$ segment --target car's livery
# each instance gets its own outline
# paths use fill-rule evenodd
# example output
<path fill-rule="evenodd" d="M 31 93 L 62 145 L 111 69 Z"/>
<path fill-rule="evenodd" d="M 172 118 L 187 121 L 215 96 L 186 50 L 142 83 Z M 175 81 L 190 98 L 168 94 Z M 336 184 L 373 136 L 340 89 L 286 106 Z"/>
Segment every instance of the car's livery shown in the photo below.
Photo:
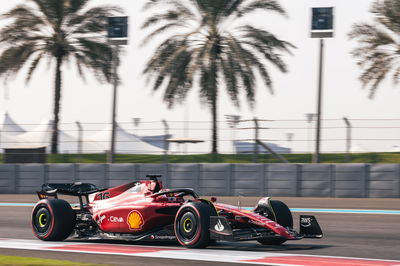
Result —
<path fill-rule="evenodd" d="M 38 194 L 40 200 L 35 206 L 32 212 L 32 226 L 34 234 L 40 239 L 45 240 L 60 241 L 70 237 L 85 239 L 96 239 L 151 240 L 170 240 L 177 241 L 184 246 L 195 248 L 204 247 L 213 242 L 220 240 L 231 241 L 256 240 L 262 244 L 281 244 L 287 240 L 295 240 L 305 238 L 322 238 L 322 232 L 314 216 L 306 215 L 300 215 L 300 233 L 293 230 L 293 219 L 289 208 L 281 201 L 272 200 L 268 197 L 261 199 L 253 210 L 247 210 L 242 208 L 216 202 L 216 197 L 209 200 L 201 199 L 191 188 L 177 189 L 162 189 L 162 182 L 157 180 L 159 176 L 151 175 L 149 180 L 137 181 L 107 189 L 98 189 L 94 185 L 86 183 L 62 184 L 44 184 Z M 58 198 L 59 194 L 78 196 L 79 204 L 70 204 L 66 201 Z"/>

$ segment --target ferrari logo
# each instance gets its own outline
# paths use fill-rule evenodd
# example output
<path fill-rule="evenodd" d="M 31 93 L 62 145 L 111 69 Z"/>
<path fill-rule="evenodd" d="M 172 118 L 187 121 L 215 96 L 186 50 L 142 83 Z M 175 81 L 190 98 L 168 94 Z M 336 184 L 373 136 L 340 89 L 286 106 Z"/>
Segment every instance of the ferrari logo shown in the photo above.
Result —
<path fill-rule="evenodd" d="M 215 226 L 214 229 L 219 232 L 223 231 L 225 228 L 221 222 L 221 220 L 218 220 L 218 222 Z"/>
<path fill-rule="evenodd" d="M 144 223 L 142 215 L 137 211 L 132 211 L 128 214 L 127 223 L 129 226 L 130 230 L 138 230 L 142 229 L 142 227 Z"/>

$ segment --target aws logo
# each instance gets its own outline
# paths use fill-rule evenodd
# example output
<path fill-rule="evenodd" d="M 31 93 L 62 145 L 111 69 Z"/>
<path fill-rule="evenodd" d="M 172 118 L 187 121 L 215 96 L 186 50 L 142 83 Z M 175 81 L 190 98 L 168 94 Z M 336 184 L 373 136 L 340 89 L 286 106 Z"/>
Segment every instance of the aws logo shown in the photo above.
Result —
<path fill-rule="evenodd" d="M 143 225 L 144 225 L 144 221 L 142 216 L 141 213 L 135 210 L 129 213 L 127 219 L 127 224 L 129 225 L 129 229 L 132 230 L 141 230 Z"/>

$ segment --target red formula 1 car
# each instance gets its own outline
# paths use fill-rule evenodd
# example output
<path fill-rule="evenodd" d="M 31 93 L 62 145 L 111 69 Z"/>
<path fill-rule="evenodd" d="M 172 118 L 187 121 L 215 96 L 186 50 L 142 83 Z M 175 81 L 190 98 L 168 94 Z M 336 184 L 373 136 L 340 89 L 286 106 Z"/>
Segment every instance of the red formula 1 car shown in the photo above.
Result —
<path fill-rule="evenodd" d="M 98 189 L 94 185 L 86 183 L 62 184 L 44 184 L 41 191 L 37 192 L 40 200 L 32 210 L 32 227 L 34 233 L 40 240 L 61 241 L 69 237 L 84 239 L 154 240 L 170 240 L 177 241 L 184 246 L 191 248 L 200 248 L 218 240 L 231 241 L 256 240 L 262 244 L 281 244 L 287 240 L 295 240 L 305 238 L 322 238 L 322 232 L 314 216 L 300 215 L 300 233 L 294 232 L 292 215 L 289 209 L 283 202 L 262 198 L 253 210 L 248 210 L 225 204 L 216 203 L 214 198 L 210 201 L 201 198 L 191 189 L 163 189 L 161 181 L 156 180 L 161 176 L 151 175 L 149 180 L 134 182 L 108 189 Z M 70 204 L 66 201 L 58 198 L 59 194 L 78 196 L 79 204 Z"/>

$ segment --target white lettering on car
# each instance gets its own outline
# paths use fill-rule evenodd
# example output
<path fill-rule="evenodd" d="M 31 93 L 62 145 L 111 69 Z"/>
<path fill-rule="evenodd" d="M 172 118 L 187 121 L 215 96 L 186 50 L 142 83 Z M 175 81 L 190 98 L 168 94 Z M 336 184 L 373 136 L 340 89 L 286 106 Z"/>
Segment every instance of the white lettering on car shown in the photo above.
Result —
<path fill-rule="evenodd" d="M 124 222 L 124 219 L 122 217 L 118 217 L 110 216 L 110 218 L 108 220 L 111 222 L 116 223 L 120 223 Z"/>

